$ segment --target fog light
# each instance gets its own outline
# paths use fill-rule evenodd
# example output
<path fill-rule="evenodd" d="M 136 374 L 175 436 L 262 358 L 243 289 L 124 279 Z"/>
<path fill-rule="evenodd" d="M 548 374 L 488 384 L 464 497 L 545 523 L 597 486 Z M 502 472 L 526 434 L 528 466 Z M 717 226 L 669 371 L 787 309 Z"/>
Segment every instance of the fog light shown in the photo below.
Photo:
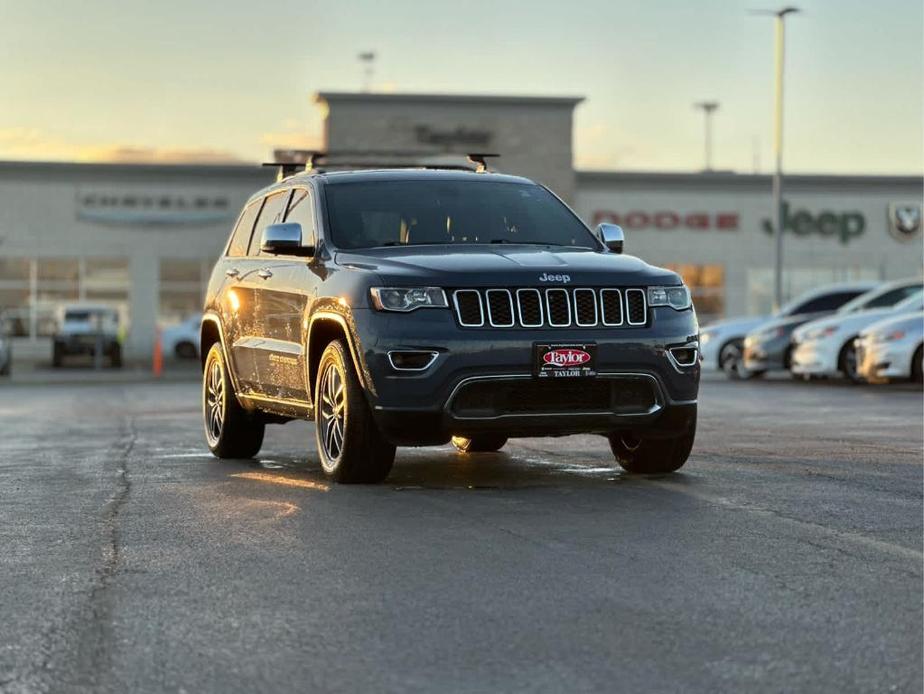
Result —
<path fill-rule="evenodd" d="M 698 351 L 696 347 L 675 347 L 669 349 L 668 353 L 672 361 L 679 367 L 690 367 L 696 364 L 698 356 Z"/>
<path fill-rule="evenodd" d="M 401 371 L 422 371 L 431 366 L 438 356 L 438 352 L 433 351 L 411 350 L 390 351 L 387 356 L 393 369 Z"/>

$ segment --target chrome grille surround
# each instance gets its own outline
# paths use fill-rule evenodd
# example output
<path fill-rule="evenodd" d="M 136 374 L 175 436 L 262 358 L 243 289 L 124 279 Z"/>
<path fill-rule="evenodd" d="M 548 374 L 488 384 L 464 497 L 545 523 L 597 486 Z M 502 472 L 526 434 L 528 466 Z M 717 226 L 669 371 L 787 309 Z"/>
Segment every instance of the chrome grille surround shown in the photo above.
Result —
<path fill-rule="evenodd" d="M 647 290 L 642 288 L 606 288 L 598 289 L 586 287 L 570 288 L 551 287 L 547 288 L 520 288 L 516 289 L 496 288 L 477 289 L 469 288 L 451 290 L 452 302 L 457 322 L 462 327 L 528 328 L 603 327 L 640 327 L 648 324 Z M 478 321 L 474 320 L 476 304 L 478 309 Z"/>
<path fill-rule="evenodd" d="M 515 324 L 515 316 L 512 298 L 509 290 L 505 289 L 489 289 L 485 292 L 489 325 L 493 327 L 513 327 Z M 506 310 L 509 314 L 509 321 L 500 321 L 495 318 L 494 311 L 492 307 L 492 297 L 501 297 L 501 301 L 504 301 L 506 305 Z"/>

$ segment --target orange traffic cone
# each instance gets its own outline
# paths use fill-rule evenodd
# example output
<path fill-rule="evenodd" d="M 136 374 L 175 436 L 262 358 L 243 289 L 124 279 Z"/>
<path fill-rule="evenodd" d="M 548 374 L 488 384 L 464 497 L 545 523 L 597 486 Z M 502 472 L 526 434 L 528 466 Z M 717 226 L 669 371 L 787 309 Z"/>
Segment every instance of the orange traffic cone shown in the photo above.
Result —
<path fill-rule="evenodd" d="M 153 352 L 152 367 L 153 377 L 158 378 L 162 375 L 163 367 L 163 356 L 161 336 L 161 332 L 158 326 L 155 331 L 155 339 Z"/>

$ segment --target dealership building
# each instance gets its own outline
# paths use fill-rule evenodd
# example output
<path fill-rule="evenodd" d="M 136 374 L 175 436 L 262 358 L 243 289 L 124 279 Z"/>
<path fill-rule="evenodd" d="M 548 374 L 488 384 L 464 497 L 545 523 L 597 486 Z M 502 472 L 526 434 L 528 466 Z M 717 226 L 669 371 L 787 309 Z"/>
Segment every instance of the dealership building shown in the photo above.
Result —
<path fill-rule="evenodd" d="M 691 287 L 699 313 L 706 318 L 767 311 L 772 301 L 774 244 L 771 226 L 771 177 L 764 175 L 709 172 L 679 173 L 575 170 L 572 159 L 573 114 L 581 98 L 355 93 L 319 93 L 315 98 L 324 115 L 326 148 L 332 152 L 353 152 L 380 164 L 462 161 L 462 152 L 500 152 L 493 169 L 532 177 L 557 192 L 589 225 L 614 221 L 626 230 L 626 252 L 679 271 Z M 125 350 L 129 359 L 150 357 L 158 325 L 168 325 L 200 310 L 208 274 L 244 201 L 255 190 L 274 180 L 272 170 L 248 165 L 154 165 L 0 162 L 0 308 L 20 344 L 40 350 L 50 342 L 55 306 L 73 301 L 104 303 L 118 308 L 127 327 Z M 828 282 L 920 276 L 922 272 L 921 209 L 924 182 L 920 176 L 795 175 L 785 178 L 785 290 L 789 296 Z"/>

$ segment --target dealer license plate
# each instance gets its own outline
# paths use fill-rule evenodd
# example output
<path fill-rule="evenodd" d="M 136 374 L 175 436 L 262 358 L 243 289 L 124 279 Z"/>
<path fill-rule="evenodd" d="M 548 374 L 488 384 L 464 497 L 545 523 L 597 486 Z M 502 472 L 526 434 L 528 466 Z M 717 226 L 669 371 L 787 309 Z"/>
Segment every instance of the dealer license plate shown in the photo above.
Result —
<path fill-rule="evenodd" d="M 576 378 L 596 376 L 596 343 L 536 343 L 534 347 L 534 375 L 538 378 Z"/>

